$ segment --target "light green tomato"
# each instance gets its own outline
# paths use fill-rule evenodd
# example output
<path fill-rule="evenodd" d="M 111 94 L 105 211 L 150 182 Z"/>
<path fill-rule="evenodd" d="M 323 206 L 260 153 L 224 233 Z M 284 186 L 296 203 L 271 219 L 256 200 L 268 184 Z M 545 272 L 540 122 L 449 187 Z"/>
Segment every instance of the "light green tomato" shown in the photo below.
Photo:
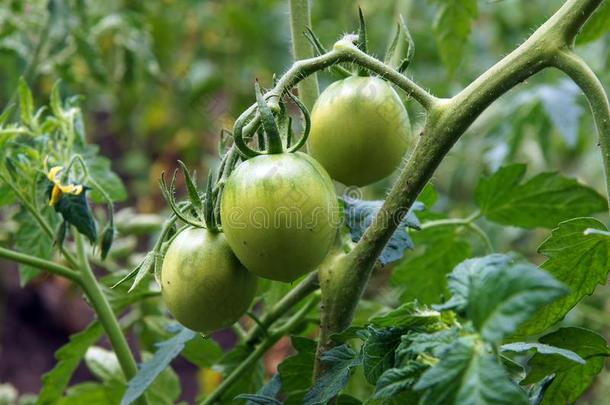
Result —
<path fill-rule="evenodd" d="M 263 155 L 244 161 L 230 176 L 224 188 L 221 203 L 221 216 L 223 231 L 230 246 L 246 268 L 261 277 L 279 281 L 289 282 L 314 269 L 322 262 L 334 241 L 340 217 L 337 199 L 331 179 L 321 165 L 308 155 L 298 152 Z"/>
<path fill-rule="evenodd" d="M 309 142 L 311 155 L 324 166 L 332 178 L 346 185 L 364 186 L 380 180 L 390 175 L 400 164 L 411 142 L 412 134 L 408 114 L 399 96 L 387 82 L 377 77 L 364 77 L 354 76 L 333 83 L 324 90 L 315 103 L 311 116 L 312 124 Z"/>
<path fill-rule="evenodd" d="M 163 299 L 172 315 L 185 326 L 198 332 L 207 333 L 228 327 L 238 320 L 249 308 L 257 290 L 257 279 L 255 275 L 247 271 L 232 252 L 222 233 L 214 233 L 198 228 L 188 228 L 179 233 L 172 241 L 163 259 L 161 278 L 161 290 Z"/>

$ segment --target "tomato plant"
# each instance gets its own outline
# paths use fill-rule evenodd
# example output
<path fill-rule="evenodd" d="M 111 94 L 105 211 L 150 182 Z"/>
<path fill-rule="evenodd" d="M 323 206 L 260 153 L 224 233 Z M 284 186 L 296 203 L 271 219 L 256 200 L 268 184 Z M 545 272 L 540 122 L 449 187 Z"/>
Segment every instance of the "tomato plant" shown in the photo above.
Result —
<path fill-rule="evenodd" d="M 33 396 L 18 394 L 10 384 L 0 384 L 0 402 L 54 404 L 167 404 L 193 402 L 204 404 L 392 404 L 449 405 L 601 403 L 608 397 L 608 346 L 607 287 L 610 258 L 610 107 L 607 94 L 609 0 L 557 0 L 557 10 L 544 22 L 535 18 L 543 13 L 528 1 L 523 11 L 503 1 L 483 5 L 473 1 L 392 2 L 391 12 L 383 2 L 362 2 L 372 15 L 368 25 L 360 9 L 358 31 L 344 35 L 329 48 L 324 45 L 353 8 L 289 0 L 293 64 L 280 75 L 249 66 L 249 54 L 273 60 L 280 42 L 285 2 L 272 0 L 248 14 L 235 4 L 96 5 L 83 0 L 0 4 L 0 59 L 9 79 L 0 88 L 5 103 L 0 119 L 0 257 L 19 264 L 19 282 L 31 293 L 55 283 L 65 290 L 60 307 L 89 306 L 94 316 L 60 348 Z M 113 153 L 112 135 L 92 145 L 88 132 L 138 131 L 139 112 L 153 120 L 151 140 L 166 135 L 162 128 L 179 127 L 169 142 L 189 151 L 161 153 L 171 164 L 152 164 L 149 176 L 158 181 L 168 209 L 158 210 L 154 196 L 142 197 L 141 181 L 125 184 L 110 168 L 147 167 L 111 161 L 99 152 Z M 204 114 L 223 128 L 213 160 L 192 146 L 193 131 L 180 125 L 183 116 L 194 127 L 202 110 L 188 110 L 210 93 L 215 110 Z M 369 44 L 369 37 L 388 36 L 389 15 L 408 10 L 408 19 L 400 16 L 383 59 Z M 511 24 L 522 18 L 522 25 L 539 27 L 513 51 L 505 51 L 518 32 Z M 203 188 L 190 168 L 193 155 L 206 163 L 207 180 Z M 213 76 L 238 88 L 235 101 L 205 79 Z M 484 56 L 466 67 L 470 35 Z M 108 107 L 123 119 L 117 127 L 107 126 L 103 112 Z M 233 119 L 230 113 L 247 96 L 253 103 Z M 93 96 L 94 102 L 62 96 L 60 90 Z M 176 103 L 167 111 L 160 95 L 170 92 Z M 196 28 L 219 17 L 221 24 L 211 31 Z M 258 74 L 253 93 L 238 78 L 253 79 Z M 165 171 L 179 155 L 178 167 L 168 179 Z M 78 367 L 83 362 L 90 372 L 83 383 Z M 498 29 L 509 38 L 496 49 Z M 42 94 L 50 95 L 48 106 L 37 107 Z M 579 103 L 582 92 L 592 114 Z M 147 147 L 132 145 L 135 157 Z M 179 35 L 167 26 L 178 21 Z M 319 95 L 319 82 L 329 83 Z"/>

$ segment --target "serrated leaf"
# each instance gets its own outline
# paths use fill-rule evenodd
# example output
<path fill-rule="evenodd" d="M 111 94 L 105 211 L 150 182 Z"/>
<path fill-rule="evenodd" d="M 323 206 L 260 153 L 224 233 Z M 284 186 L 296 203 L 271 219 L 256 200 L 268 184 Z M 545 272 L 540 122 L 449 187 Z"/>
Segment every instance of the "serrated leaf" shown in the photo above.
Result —
<path fill-rule="evenodd" d="M 184 327 L 180 327 L 178 333 L 168 340 L 157 344 L 157 350 L 151 359 L 141 364 L 137 373 L 128 383 L 127 389 L 121 401 L 121 405 L 126 405 L 130 404 L 142 395 L 162 372 L 169 366 L 170 362 L 178 356 L 182 351 L 186 343 L 195 337 L 197 333 Z"/>
<path fill-rule="evenodd" d="M 412 389 L 420 375 L 427 367 L 414 361 L 412 361 L 400 368 L 392 368 L 385 371 L 379 378 L 376 385 L 374 396 L 376 398 L 390 398 L 402 392 Z"/>
<path fill-rule="evenodd" d="M 383 201 L 367 201 L 350 198 L 344 198 L 344 212 L 347 226 L 348 226 L 352 240 L 356 243 L 361 238 L 365 231 L 372 222 L 375 216 L 383 204 Z M 407 228 L 419 229 L 420 225 L 415 213 L 424 209 L 423 204 L 416 202 L 409 211 L 391 238 L 386 245 L 378 260 L 384 265 L 401 259 L 405 250 L 413 248 L 413 243 L 406 229 Z"/>
<path fill-rule="evenodd" d="M 598 8 L 592 16 L 588 20 L 583 27 L 576 38 L 576 44 L 582 44 L 597 40 L 610 31 L 610 24 L 608 23 L 610 20 L 610 4 L 605 0 Z"/>
<path fill-rule="evenodd" d="M 240 394 L 247 392 L 253 392 L 260 388 L 263 384 L 264 374 L 264 370 L 260 361 L 258 361 L 247 370 L 239 381 L 232 385 L 217 402 L 228 405 L 243 405 L 242 401 L 233 399 Z M 241 343 L 232 350 L 224 355 L 220 362 L 214 365 L 213 369 L 222 373 L 225 379 L 233 370 L 242 364 L 247 357 L 251 354 L 252 350 L 250 346 Z"/>
<path fill-rule="evenodd" d="M 486 352 L 482 345 L 472 336 L 466 336 L 457 340 L 436 365 L 426 371 L 415 385 L 415 389 L 424 391 L 420 405 L 525 405 L 529 404 L 528 398 L 522 390 L 510 380 L 509 376 L 498 362 L 493 354 Z"/>
<path fill-rule="evenodd" d="M 364 374 L 366 379 L 370 384 L 375 385 L 380 376 L 387 370 L 395 366 L 395 356 L 394 352 L 401 342 L 401 336 L 404 334 L 405 330 L 401 328 L 387 328 L 379 329 L 372 327 L 368 328 L 369 335 L 362 347 L 362 362 Z"/>
<path fill-rule="evenodd" d="M 71 336 L 69 342 L 58 350 L 55 354 L 56 363 L 53 369 L 43 375 L 42 380 L 43 386 L 36 403 L 39 405 L 54 404 L 63 394 L 71 379 L 74 372 L 80 363 L 88 348 L 99 340 L 103 333 L 103 329 L 98 322 L 94 322 L 85 329 Z"/>
<path fill-rule="evenodd" d="M 572 351 L 540 343 L 516 342 L 513 343 L 505 344 L 500 347 L 501 352 L 509 351 L 510 352 L 525 352 L 533 350 L 542 355 L 554 355 L 561 356 L 575 363 L 584 364 L 585 362 L 580 356 Z"/>
<path fill-rule="evenodd" d="M 610 356 L 610 349 L 605 339 L 593 331 L 574 327 L 560 329 L 539 339 L 542 344 L 550 345 L 572 351 L 585 360 L 586 364 L 581 364 L 568 360 L 564 356 L 535 354 L 528 362 L 530 371 L 523 383 L 530 384 L 541 379 L 547 375 L 555 374 L 554 378 L 546 388 L 541 405 L 549 405 L 569 403 L 574 403 L 586 390 L 591 384 L 595 376 L 603 369 L 606 358 Z"/>
<path fill-rule="evenodd" d="M 247 401 L 247 405 L 282 405 L 282 402 L 281 402 L 275 398 L 269 396 L 258 394 L 241 394 L 234 398 L 237 400 L 242 400 Z"/>
<path fill-rule="evenodd" d="M 183 162 L 179 160 L 178 162 L 182 170 L 190 201 L 197 214 L 198 214 L 201 219 L 203 215 L 203 204 L 200 197 L 195 184 L 195 179 L 191 175 L 188 170 L 186 166 Z M 208 181 L 212 181 L 209 178 Z"/>
<path fill-rule="evenodd" d="M 18 223 L 18 229 L 15 235 L 15 247 L 19 252 L 27 254 L 43 259 L 50 259 L 52 256 L 53 239 L 42 230 L 32 215 L 22 207 L 13 218 Z M 21 286 L 24 286 L 42 271 L 37 268 L 24 265 L 19 265 L 20 279 Z M 43 215 L 53 227 L 57 221 L 53 221 L 54 213 L 49 209 L 45 207 Z"/>
<path fill-rule="evenodd" d="M 381 315 L 377 315 L 369 319 L 370 324 L 380 327 L 398 327 L 407 329 L 418 328 L 426 329 L 437 325 L 440 321 L 440 312 L 428 308 L 424 306 L 420 306 L 417 302 L 410 302 L 404 304 L 397 308 Z"/>
<path fill-rule="evenodd" d="M 413 241 L 418 248 L 414 253 L 407 256 L 393 271 L 390 281 L 393 286 L 401 290 L 401 301 L 407 301 L 416 300 L 424 304 L 438 303 L 442 296 L 448 296 L 447 283 L 447 274 L 461 262 L 471 256 L 472 250 L 467 239 L 460 235 L 456 226 L 448 226 L 446 227 L 435 227 L 427 228 L 412 234 Z"/>
<path fill-rule="evenodd" d="M 347 383 L 350 377 L 351 369 L 361 363 L 361 358 L 347 345 L 340 345 L 322 354 L 321 360 L 328 368 L 315 382 L 310 391 L 305 395 L 303 405 L 318 405 L 325 404 L 340 393 Z"/>
<path fill-rule="evenodd" d="M 456 267 L 450 276 L 449 287 L 452 293 L 451 300 L 436 309 L 454 309 L 465 314 L 466 318 L 472 321 L 484 340 L 491 343 L 498 343 L 506 336 L 515 332 L 519 326 L 532 317 L 543 306 L 567 294 L 565 286 L 544 271 L 528 263 L 518 262 L 512 257 L 507 255 L 494 254 L 483 257 L 466 260 Z"/>
<path fill-rule="evenodd" d="M 597 285 L 606 285 L 610 267 L 610 239 L 604 235 L 590 232 L 591 228 L 604 232 L 608 229 L 600 222 L 592 218 L 576 218 L 571 220 L 561 223 L 541 245 L 537 251 L 548 258 L 541 267 L 569 288 L 569 294 L 555 302 L 545 306 L 527 323 L 519 331 L 519 335 L 533 335 L 540 334 L 563 318 L 584 296 L 592 294 Z M 588 234 L 584 233 L 589 230 Z"/>
<path fill-rule="evenodd" d="M 88 238 L 91 243 L 95 243 L 97 240 L 97 227 L 86 197 L 86 188 L 78 195 L 63 193 L 57 202 L 54 206 L 56 212 L 60 213 L 65 221 L 74 226 L 77 230 L 79 232 Z"/>
<path fill-rule="evenodd" d="M 478 16 L 478 8 L 476 0 L 435 0 L 439 5 L 432 27 L 442 62 L 448 70 L 450 77 L 454 73 L 463 57 L 467 41 L 471 31 L 471 27 L 474 21 Z"/>
<path fill-rule="evenodd" d="M 282 388 L 282 381 L 279 374 L 275 374 L 256 394 L 242 394 L 238 395 L 235 399 L 247 400 L 246 405 L 282 405 L 282 402 L 276 399 L 280 392 Z"/>
<path fill-rule="evenodd" d="M 551 229 L 561 222 L 579 216 L 589 215 L 607 210 L 607 203 L 604 197 L 592 189 L 574 180 L 563 177 L 557 173 L 542 173 L 522 183 L 526 168 L 525 164 L 515 164 L 501 168 L 491 176 L 481 179 L 475 191 L 477 203 L 481 209 L 482 214 L 488 219 L 501 224 L 529 228 L 543 227 Z"/>

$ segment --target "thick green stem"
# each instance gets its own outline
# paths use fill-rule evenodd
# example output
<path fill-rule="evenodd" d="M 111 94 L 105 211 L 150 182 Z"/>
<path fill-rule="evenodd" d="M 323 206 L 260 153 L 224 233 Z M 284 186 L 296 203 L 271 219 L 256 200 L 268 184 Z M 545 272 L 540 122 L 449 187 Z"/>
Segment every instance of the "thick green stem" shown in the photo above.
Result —
<path fill-rule="evenodd" d="M 83 239 L 79 233 L 75 236 L 78 252 L 78 256 L 81 266 L 81 285 L 87 297 L 106 333 L 117 357 L 122 370 L 128 380 L 132 379 L 137 374 L 137 367 L 136 362 L 126 340 L 119 323 L 106 297 L 103 293 L 97 281 L 89 264 Z"/>
<path fill-rule="evenodd" d="M 290 21 L 292 42 L 293 56 L 295 61 L 312 58 L 314 55 L 313 50 L 304 33 L 307 27 L 311 27 L 311 21 L 309 4 L 309 0 L 290 0 Z M 313 74 L 298 84 L 298 89 L 299 97 L 307 108 L 310 112 L 319 94 L 319 89 L 316 74 Z"/>
<path fill-rule="evenodd" d="M 78 273 L 69 268 L 51 261 L 46 260 L 4 248 L 0 247 L 0 257 L 16 262 L 34 267 L 68 279 L 78 284 L 80 283 L 79 277 Z"/>
<path fill-rule="evenodd" d="M 585 62 L 580 57 L 570 50 L 559 51 L 552 64 L 564 72 L 581 88 L 589 103 L 599 135 L 599 144 L 602 154 L 608 199 L 610 205 L 610 105 L 605 91 L 601 83 L 595 74 Z"/>
<path fill-rule="evenodd" d="M 478 116 L 494 101 L 509 90 L 549 65 L 555 54 L 573 42 L 573 35 L 602 0 L 568 0 L 559 11 L 533 34 L 529 39 L 482 75 L 452 99 L 432 103 L 426 124 L 416 147 L 376 217 L 352 252 L 340 261 L 330 291 L 325 291 L 324 281 L 321 276 L 323 311 L 316 372 L 317 377 L 324 371 L 319 362 L 319 355 L 335 345 L 330 338 L 333 333 L 339 332 L 350 324 L 358 302 L 370 277 L 374 265 L 383 248 L 443 159 L 455 143 Z M 393 77 L 385 76 L 389 81 L 394 81 Z M 356 63 L 362 62 L 356 58 Z"/>

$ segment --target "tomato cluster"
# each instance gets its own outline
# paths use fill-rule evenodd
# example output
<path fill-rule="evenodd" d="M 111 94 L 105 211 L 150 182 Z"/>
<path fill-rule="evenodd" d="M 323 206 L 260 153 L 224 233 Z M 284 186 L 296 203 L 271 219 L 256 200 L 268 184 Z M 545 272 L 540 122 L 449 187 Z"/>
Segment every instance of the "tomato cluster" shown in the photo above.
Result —
<path fill-rule="evenodd" d="M 291 126 L 286 127 L 287 135 L 282 137 L 274 116 L 257 85 L 257 98 L 261 133 L 267 136 L 258 145 L 269 145 L 268 150 L 254 152 L 245 142 L 242 132 L 245 122 L 238 120 L 234 133 L 235 144 L 244 161 L 234 169 L 224 185 L 219 205 L 222 233 L 215 233 L 211 230 L 190 228 L 178 234 L 165 254 L 162 270 L 162 293 L 170 312 L 184 325 L 197 331 L 208 332 L 231 325 L 249 308 L 255 294 L 257 277 L 290 283 L 321 265 L 332 247 L 340 224 L 338 201 L 331 178 L 349 185 L 366 185 L 386 177 L 396 169 L 407 150 L 411 132 L 408 115 L 399 97 L 389 84 L 380 78 L 354 76 L 331 84 L 322 94 L 314 107 L 311 122 L 307 109 L 295 99 L 305 118 L 305 129 L 296 147 L 289 148 Z M 311 156 L 297 151 L 307 138 L 311 129 Z"/>

